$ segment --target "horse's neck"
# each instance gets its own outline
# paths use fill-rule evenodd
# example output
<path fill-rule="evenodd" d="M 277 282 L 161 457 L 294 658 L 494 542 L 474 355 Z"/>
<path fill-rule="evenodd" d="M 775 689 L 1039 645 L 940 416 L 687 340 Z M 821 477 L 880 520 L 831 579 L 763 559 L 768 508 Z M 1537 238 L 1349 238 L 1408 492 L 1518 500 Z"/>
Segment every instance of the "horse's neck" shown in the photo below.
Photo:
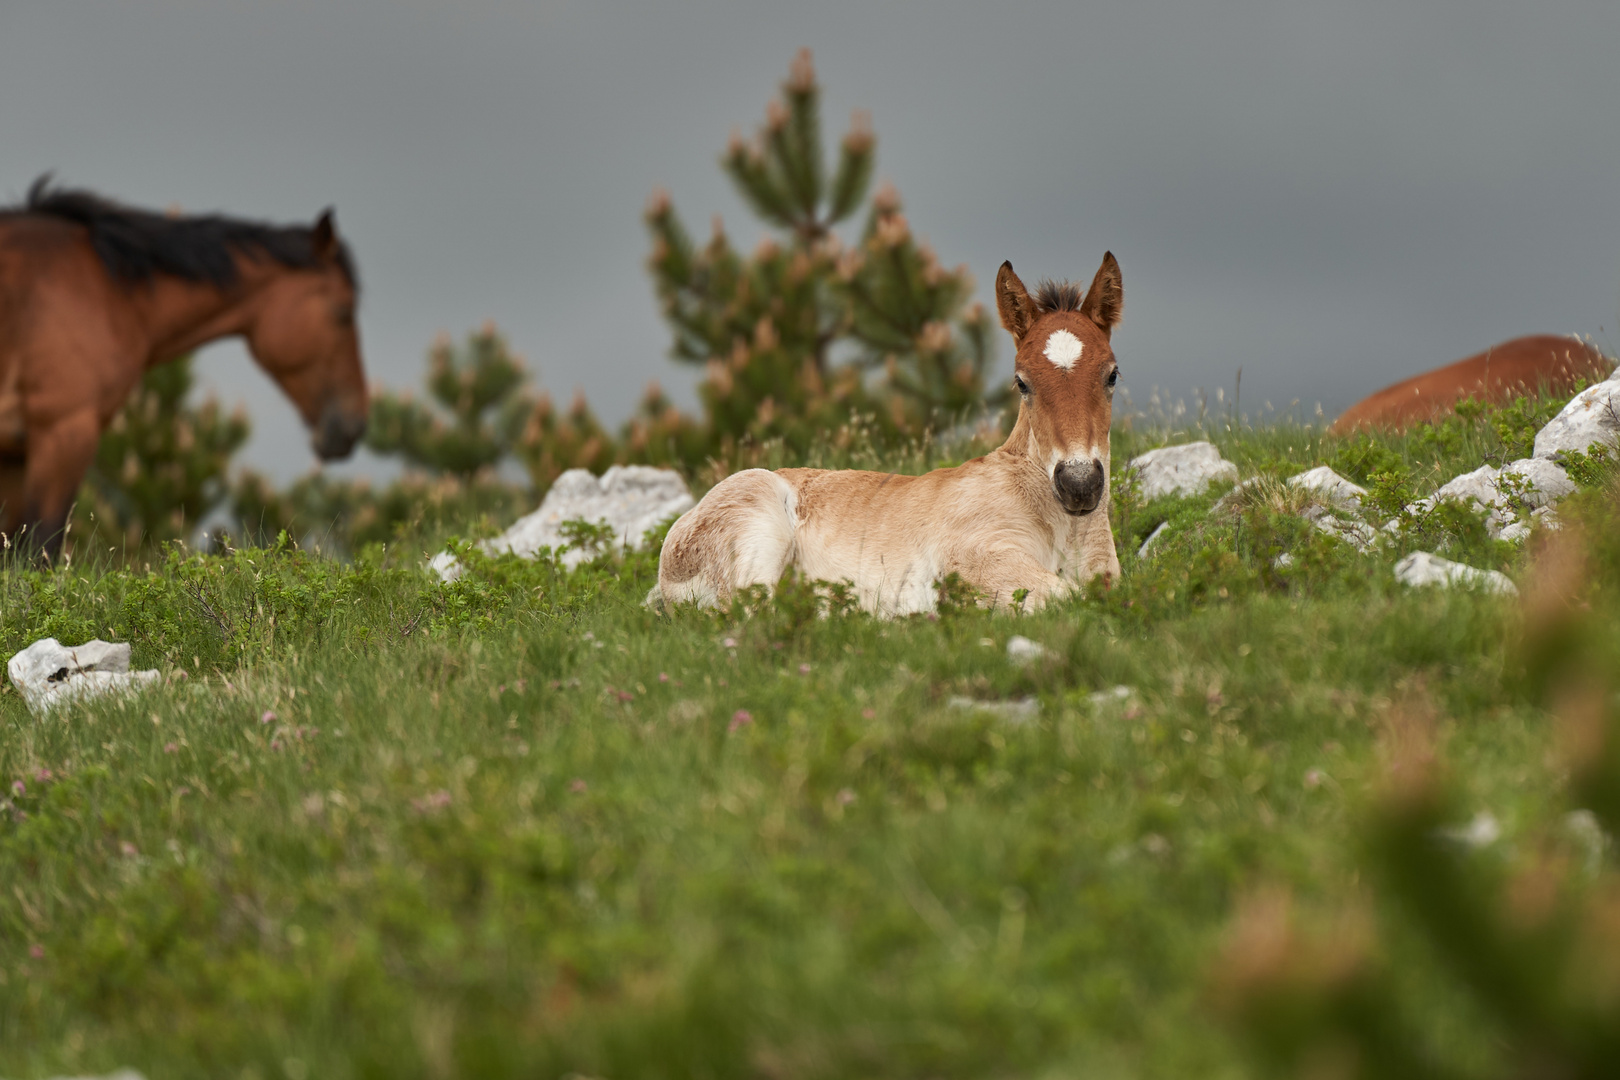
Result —
<path fill-rule="evenodd" d="M 254 264 L 239 262 L 239 280 L 224 290 L 210 283 L 189 281 L 168 275 L 158 275 L 148 289 L 138 290 L 134 299 L 149 338 L 149 349 L 144 361 L 147 367 L 181 356 L 217 339 L 247 333 L 257 317 L 261 289 L 271 270 Z"/>

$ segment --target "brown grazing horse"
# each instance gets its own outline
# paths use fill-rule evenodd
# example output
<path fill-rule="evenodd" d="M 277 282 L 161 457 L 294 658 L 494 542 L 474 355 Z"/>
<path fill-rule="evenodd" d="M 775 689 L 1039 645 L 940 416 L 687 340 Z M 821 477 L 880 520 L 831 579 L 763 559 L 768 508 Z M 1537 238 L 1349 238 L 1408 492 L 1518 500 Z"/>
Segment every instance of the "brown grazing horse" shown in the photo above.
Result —
<path fill-rule="evenodd" d="M 1014 382 L 1021 399 L 1016 423 L 1002 448 L 958 466 L 915 476 L 802 468 L 743 470 L 724 479 L 670 528 L 661 552 L 657 593 L 665 602 L 724 606 L 741 590 L 755 585 L 774 586 L 789 566 L 811 579 L 849 583 L 864 608 L 886 617 L 930 611 L 937 605 L 937 583 L 954 573 L 994 605 L 1009 607 L 1023 599 L 1032 610 L 1098 578 L 1112 582 L 1120 571 L 1109 522 L 1110 409 L 1118 374 L 1110 334 L 1123 315 L 1123 293 L 1119 265 L 1110 252 L 1084 295 L 1076 285 L 1046 283 L 1032 296 L 1007 262 L 996 276 L 997 311 L 1015 343 Z"/>
<path fill-rule="evenodd" d="M 1334 423 L 1329 432 L 1339 436 L 1361 428 L 1400 430 L 1451 413 L 1458 401 L 1473 398 L 1499 405 L 1537 391 L 1562 395 L 1573 392 L 1576 380 L 1601 381 L 1615 365 L 1593 346 L 1574 337 L 1537 335 L 1508 340 L 1486 351 L 1382 389 L 1345 411 Z"/>
<path fill-rule="evenodd" d="M 258 364 L 278 382 L 311 430 L 313 448 L 323 461 L 347 456 L 365 429 L 368 405 L 355 318 L 357 280 L 349 252 L 336 233 L 329 210 L 311 227 L 277 226 L 225 217 L 164 215 L 123 206 L 87 192 L 53 189 L 44 176 L 31 187 L 25 205 L 0 211 L 0 532 L 50 557 L 59 549 L 67 515 L 103 432 L 145 370 L 225 336 L 242 335 Z"/>

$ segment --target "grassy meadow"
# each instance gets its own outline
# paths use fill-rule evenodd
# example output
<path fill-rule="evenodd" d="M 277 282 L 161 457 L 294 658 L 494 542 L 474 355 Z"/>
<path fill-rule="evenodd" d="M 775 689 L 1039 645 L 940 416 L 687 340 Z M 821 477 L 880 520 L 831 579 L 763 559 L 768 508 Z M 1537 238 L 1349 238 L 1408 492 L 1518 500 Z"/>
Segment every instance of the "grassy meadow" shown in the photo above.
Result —
<path fill-rule="evenodd" d="M 1509 460 L 1554 404 L 1530 401 L 1393 438 L 1335 441 L 1300 423 L 1115 430 L 1115 521 L 1124 576 L 1114 587 L 1030 614 L 983 611 L 948 588 L 938 616 L 886 621 L 821 608 L 802 583 L 728 614 L 644 609 L 657 553 L 603 554 L 570 575 L 555 562 L 467 557 L 467 577 L 443 586 L 422 569 L 443 535 L 410 535 L 342 562 L 288 546 L 199 556 L 180 550 L 131 561 L 82 551 L 71 567 L 0 575 L 0 645 L 6 656 L 39 637 L 132 641 L 136 665 L 165 671 L 161 689 L 33 718 L 9 685 L 0 701 L 0 1077 L 136 1069 L 157 1078 L 762 1077 L 1248 1077 L 1264 1071 L 1232 1013 L 1222 959 L 1239 898 L 1272 884 L 1323 910 L 1370 889 L 1362 826 L 1386 772 L 1386 716 L 1418 699 L 1434 712 L 1466 815 L 1488 810 L 1503 838 L 1469 857 L 1504 862 L 1561 831 L 1570 808 L 1555 728 L 1522 677 L 1520 602 L 1471 591 L 1407 590 L 1392 579 L 1399 551 L 1421 547 L 1524 580 L 1531 550 L 1490 540 L 1472 519 L 1431 515 L 1392 550 L 1363 556 L 1302 522 L 1276 483 L 1211 516 L 1218 495 L 1143 505 L 1116 474 L 1132 452 L 1207 434 L 1245 471 L 1280 478 L 1324 462 L 1368 486 L 1375 515 L 1483 462 Z M 1399 908 L 1370 893 L 1402 1006 L 1452 1075 L 1491 1075 L 1501 1035 Z M 1597 537 L 1592 607 L 1611 632 L 1620 622 L 1613 481 L 1595 464 L 1562 513 Z M 916 471 L 973 450 L 929 445 L 892 455 L 829 449 L 820 460 Z M 1019 665 L 1006 652 L 1013 634 L 1044 644 L 1046 656 Z M 1149 560 L 1135 557 L 1140 540 L 1166 519 L 1173 525 Z"/>

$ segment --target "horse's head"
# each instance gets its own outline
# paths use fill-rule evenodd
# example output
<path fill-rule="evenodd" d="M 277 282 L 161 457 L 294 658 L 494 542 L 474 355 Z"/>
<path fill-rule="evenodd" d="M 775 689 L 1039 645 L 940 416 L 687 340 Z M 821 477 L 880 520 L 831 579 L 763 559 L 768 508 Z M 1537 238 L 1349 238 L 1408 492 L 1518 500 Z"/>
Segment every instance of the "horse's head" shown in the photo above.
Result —
<path fill-rule="evenodd" d="M 257 362 L 274 378 L 297 407 L 310 432 L 313 449 L 323 461 L 346 457 L 367 428 L 368 403 L 356 322 L 357 289 L 352 265 L 328 212 L 323 213 L 309 233 L 314 258 L 308 267 L 290 267 L 265 282 L 256 316 L 246 335 Z"/>
<path fill-rule="evenodd" d="M 1032 298 L 1008 262 L 1003 264 L 996 278 L 996 297 L 1001 322 L 1015 340 L 1015 383 L 1021 398 L 1018 420 L 1006 446 L 1027 455 L 1046 470 L 1058 503 L 1071 515 L 1089 514 L 1097 508 L 1107 487 L 1112 399 L 1118 372 L 1109 337 L 1122 315 L 1123 297 L 1119 265 L 1109 252 L 1083 299 L 1077 285 L 1045 282 Z"/>

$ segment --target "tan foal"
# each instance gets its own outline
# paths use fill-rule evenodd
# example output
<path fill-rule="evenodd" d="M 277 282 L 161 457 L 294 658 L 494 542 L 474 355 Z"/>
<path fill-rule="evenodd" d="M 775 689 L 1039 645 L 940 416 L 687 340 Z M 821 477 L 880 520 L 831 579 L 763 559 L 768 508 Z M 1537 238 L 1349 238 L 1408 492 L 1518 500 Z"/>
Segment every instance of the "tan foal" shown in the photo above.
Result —
<path fill-rule="evenodd" d="M 1033 298 L 1006 262 L 996 277 L 996 298 L 1001 321 L 1016 342 L 1015 380 L 1021 399 L 1016 425 L 1001 448 L 960 465 L 919 476 L 797 468 L 742 471 L 723 480 L 671 527 L 660 556 L 658 591 L 666 602 L 726 605 L 740 588 L 775 584 L 790 566 L 810 579 L 850 583 L 864 608 L 882 615 L 903 615 L 935 609 L 938 582 L 954 572 L 996 605 L 1009 606 L 1024 589 L 1032 609 L 1098 577 L 1110 582 L 1120 572 L 1109 520 L 1109 437 L 1113 392 L 1119 374 L 1109 336 L 1122 317 L 1123 297 L 1119 266 L 1109 252 L 1084 297 L 1075 285 L 1045 283 Z"/>

